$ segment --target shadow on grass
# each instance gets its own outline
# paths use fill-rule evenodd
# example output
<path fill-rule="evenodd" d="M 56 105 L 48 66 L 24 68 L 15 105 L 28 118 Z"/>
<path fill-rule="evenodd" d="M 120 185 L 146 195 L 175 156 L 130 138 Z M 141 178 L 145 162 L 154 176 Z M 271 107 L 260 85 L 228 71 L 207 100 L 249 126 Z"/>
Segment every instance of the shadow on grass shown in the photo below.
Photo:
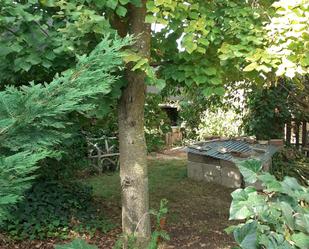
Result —
<path fill-rule="evenodd" d="M 151 208 L 157 209 L 161 199 L 166 198 L 169 202 L 168 231 L 172 238 L 168 248 L 204 248 L 221 249 L 230 248 L 233 243 L 231 237 L 227 236 L 223 230 L 231 224 L 228 220 L 228 215 L 231 199 L 230 194 L 233 190 L 211 183 L 197 182 L 187 178 L 186 165 L 186 160 L 180 160 L 152 159 L 148 161 L 149 169 L 149 182 L 150 204 Z M 89 178 L 84 181 L 93 187 L 95 196 L 120 207 L 121 205 L 121 194 L 119 172 L 111 175 L 103 175 Z"/>

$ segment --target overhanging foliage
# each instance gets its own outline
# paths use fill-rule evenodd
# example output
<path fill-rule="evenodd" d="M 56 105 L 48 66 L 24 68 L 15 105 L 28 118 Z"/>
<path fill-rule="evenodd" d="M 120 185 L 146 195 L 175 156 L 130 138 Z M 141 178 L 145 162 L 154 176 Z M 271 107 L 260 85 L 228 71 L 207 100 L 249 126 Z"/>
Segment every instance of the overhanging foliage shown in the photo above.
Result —
<path fill-rule="evenodd" d="M 7 205 L 15 203 L 21 196 L 22 192 L 28 188 L 33 177 L 32 173 L 36 168 L 36 162 L 47 156 L 56 156 L 58 151 L 53 147 L 60 144 L 71 135 L 66 128 L 71 124 L 67 116 L 70 113 L 75 112 L 85 115 L 96 107 L 95 102 L 90 103 L 99 96 L 103 96 L 111 92 L 117 77 L 112 74 L 120 69 L 123 63 L 121 49 L 130 43 L 131 38 L 119 39 L 111 39 L 111 37 L 106 37 L 99 44 L 88 56 L 81 56 L 74 70 L 69 70 L 56 77 L 50 84 L 41 84 L 26 86 L 20 88 L 10 87 L 0 93 L 0 142 L 1 155 L 0 160 L 0 180 L 1 211 Z"/>

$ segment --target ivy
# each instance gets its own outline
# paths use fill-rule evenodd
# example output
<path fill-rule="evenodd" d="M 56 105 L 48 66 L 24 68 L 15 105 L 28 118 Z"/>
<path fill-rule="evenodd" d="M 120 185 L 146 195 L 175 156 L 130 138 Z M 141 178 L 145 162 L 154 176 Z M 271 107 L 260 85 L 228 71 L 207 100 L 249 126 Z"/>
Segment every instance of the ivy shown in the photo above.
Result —
<path fill-rule="evenodd" d="M 238 225 L 229 227 L 226 231 L 229 233 L 233 233 L 235 240 L 241 249 L 254 249 L 263 248 L 286 249 L 306 249 L 309 245 L 309 216 L 308 212 L 309 194 L 309 189 L 300 185 L 295 178 L 285 177 L 283 181 L 279 181 L 273 176 L 268 173 L 261 172 L 262 164 L 260 161 L 251 161 L 243 162 L 240 169 L 243 172 L 244 167 L 248 171 L 254 172 L 254 180 L 251 174 L 243 174 L 244 180 L 248 183 L 255 183 L 258 181 L 262 184 L 263 189 L 260 193 L 253 187 L 247 187 L 244 189 L 235 190 L 232 194 L 233 199 L 230 210 L 230 219 L 235 220 L 246 220 Z"/>

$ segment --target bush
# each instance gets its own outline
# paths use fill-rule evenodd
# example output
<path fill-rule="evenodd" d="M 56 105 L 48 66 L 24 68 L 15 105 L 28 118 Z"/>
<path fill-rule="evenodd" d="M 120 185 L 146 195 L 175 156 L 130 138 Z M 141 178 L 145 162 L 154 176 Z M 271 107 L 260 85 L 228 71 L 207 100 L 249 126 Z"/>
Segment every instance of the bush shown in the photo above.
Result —
<path fill-rule="evenodd" d="M 88 160 L 86 139 L 84 135 L 80 133 L 74 132 L 70 139 L 71 140 L 66 140 L 59 146 L 59 150 L 61 150 L 61 155 L 59 152 L 59 157 L 53 158 L 47 158 L 40 162 L 40 167 L 37 173 L 45 179 L 54 180 L 62 180 L 71 179 L 75 177 L 77 172 L 85 169 L 89 167 L 89 160 Z"/>
<path fill-rule="evenodd" d="M 284 126 L 287 121 L 290 120 L 291 114 L 291 104 L 289 104 L 288 99 L 289 92 L 285 88 L 285 86 L 280 85 L 278 86 L 274 86 L 267 89 L 257 87 L 253 87 L 252 91 L 248 93 L 247 100 L 247 106 L 248 112 L 244 118 L 244 126 L 245 130 L 248 135 L 253 135 L 257 137 L 257 139 L 266 140 L 274 138 L 283 138 L 284 134 Z M 294 104 L 292 102 L 292 107 Z"/>
<path fill-rule="evenodd" d="M 294 148 L 284 148 L 284 149 L 274 155 L 272 162 L 271 172 L 277 179 L 282 180 L 283 180 L 285 176 L 289 176 L 294 177 L 303 185 L 307 185 L 308 187 L 309 171 L 309 159 L 302 154 L 301 152 Z"/>
<path fill-rule="evenodd" d="M 159 105 L 164 102 L 163 98 L 159 95 L 152 94 L 148 94 L 147 96 L 145 110 L 145 134 L 148 152 L 160 151 L 164 148 L 165 144 L 165 134 L 171 130 L 170 122 L 167 114 L 163 111 Z"/>
<path fill-rule="evenodd" d="M 203 112 L 201 116 L 201 121 L 196 132 L 199 140 L 203 140 L 208 137 L 215 136 L 232 137 L 239 136 L 243 134 L 243 132 L 240 128 L 242 124 L 242 117 L 233 110 L 226 111 L 222 109 L 217 109 L 216 111 L 212 111 L 208 110 Z"/>
<path fill-rule="evenodd" d="M 58 182 L 37 182 L 31 189 L 26 192 L 23 200 L 9 210 L 10 214 L 3 222 L 0 226 L 1 231 L 7 234 L 16 240 L 20 240 L 28 238 L 33 239 L 39 238 L 40 239 L 51 237 L 67 238 L 71 231 L 93 234 L 97 228 L 104 232 L 113 226 L 105 220 L 102 214 L 98 212 L 96 207 L 93 203 L 92 195 L 92 189 L 88 187 L 78 184 L 65 185 Z"/>
<path fill-rule="evenodd" d="M 283 181 L 279 181 L 271 174 L 261 172 L 262 166 L 261 162 L 254 160 L 250 160 L 238 166 L 246 182 L 252 184 L 260 181 L 264 189 L 260 193 L 253 187 L 248 187 L 244 189 L 238 189 L 231 194 L 233 198 L 230 210 L 230 219 L 244 221 L 241 224 L 227 228 L 227 233 L 233 233 L 236 241 L 240 248 L 245 249 L 258 249 L 262 248 L 271 249 L 309 249 L 309 189 L 300 185 L 295 178 L 285 177 Z"/>

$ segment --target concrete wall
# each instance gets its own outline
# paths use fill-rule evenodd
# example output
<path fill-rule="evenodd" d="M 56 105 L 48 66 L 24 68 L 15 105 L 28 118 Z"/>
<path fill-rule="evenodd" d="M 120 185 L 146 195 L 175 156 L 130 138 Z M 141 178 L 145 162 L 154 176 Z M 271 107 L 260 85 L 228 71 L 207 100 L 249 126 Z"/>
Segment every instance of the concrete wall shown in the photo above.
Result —
<path fill-rule="evenodd" d="M 216 163 L 216 164 L 201 162 L 196 162 L 188 160 L 188 164 L 187 169 L 188 173 L 188 177 L 199 181 L 214 182 L 221 185 L 231 188 L 237 188 L 241 186 L 242 180 L 241 175 L 239 171 L 234 164 L 227 161 L 221 160 L 217 160 L 220 162 L 212 161 Z"/>
<path fill-rule="evenodd" d="M 205 156 L 192 153 L 188 153 L 188 162 L 187 169 L 188 177 L 192 179 L 200 181 L 213 182 L 225 186 L 229 188 L 238 188 L 242 186 L 242 176 L 235 164 L 232 162 L 224 160 L 221 160 Z M 268 171 L 271 166 L 272 160 L 270 159 L 263 164 L 263 170 Z M 258 182 L 252 185 L 258 189 L 262 188 L 261 184 Z"/>

